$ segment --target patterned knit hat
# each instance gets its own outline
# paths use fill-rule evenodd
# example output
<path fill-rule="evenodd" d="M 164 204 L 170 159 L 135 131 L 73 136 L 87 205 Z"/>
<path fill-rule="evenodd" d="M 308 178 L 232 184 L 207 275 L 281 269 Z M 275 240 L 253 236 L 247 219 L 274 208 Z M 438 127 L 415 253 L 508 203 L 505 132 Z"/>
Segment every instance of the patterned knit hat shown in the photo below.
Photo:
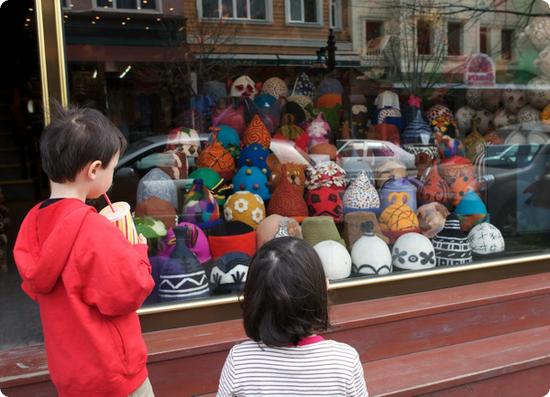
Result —
<path fill-rule="evenodd" d="M 187 243 L 188 247 L 197 258 L 201 264 L 204 264 L 211 259 L 211 254 L 207 238 L 202 229 L 196 225 L 186 222 L 181 222 L 176 226 L 181 227 L 187 227 L 188 233 Z M 176 241 L 174 230 L 170 229 L 167 233 L 165 238 L 162 243 L 161 247 L 162 247 L 158 255 L 167 257 L 171 255 L 175 247 Z"/>
<path fill-rule="evenodd" d="M 195 224 L 217 220 L 220 216 L 218 203 L 208 188 L 204 184 L 203 179 L 195 179 L 191 190 L 186 195 L 182 207 L 181 220 Z"/>
<path fill-rule="evenodd" d="M 450 205 L 451 195 L 450 188 L 446 181 L 440 176 L 438 169 L 437 161 L 434 160 L 431 168 L 427 171 L 427 175 L 422 180 L 423 184 L 418 191 L 418 197 L 421 203 L 424 204 L 432 202 L 438 202 L 444 205 Z"/>
<path fill-rule="evenodd" d="M 200 138 L 196 130 L 190 128 L 180 127 L 176 127 L 169 132 L 168 137 L 168 142 L 166 146 L 166 150 L 175 150 L 180 151 L 184 153 L 190 157 L 198 157 L 200 150 Z"/>
<path fill-rule="evenodd" d="M 275 238 L 290 236 L 293 237 L 302 238 L 302 230 L 300 224 L 295 219 L 286 217 L 276 214 L 272 214 L 265 218 L 258 226 L 256 230 L 257 236 L 257 245 L 258 249 L 267 242 Z"/>
<path fill-rule="evenodd" d="M 342 191 L 332 186 L 330 187 L 324 186 L 316 189 L 310 190 L 309 189 L 306 195 L 306 200 L 310 216 L 331 216 L 335 222 L 339 223 L 343 221 L 344 211 L 342 197 Z"/>
<path fill-rule="evenodd" d="M 211 192 L 214 196 L 218 202 L 222 206 L 226 199 L 226 195 L 230 192 L 231 188 L 221 176 L 215 171 L 209 168 L 198 168 L 190 174 L 189 178 L 194 180 L 197 179 L 202 179 L 205 185 Z"/>
<path fill-rule="evenodd" d="M 345 247 L 335 241 L 328 240 L 320 242 L 313 247 L 321 260 L 325 275 L 330 280 L 337 280 L 346 278 L 350 276 L 352 268 L 352 261 L 350 255 Z"/>
<path fill-rule="evenodd" d="M 407 126 L 404 130 L 402 134 L 402 142 L 405 144 L 411 143 L 428 144 L 433 141 L 432 131 L 431 129 L 422 116 L 421 109 L 417 108 L 413 119 Z"/>
<path fill-rule="evenodd" d="M 265 201 L 270 200 L 271 194 L 268 188 L 268 180 L 266 175 L 257 167 L 242 166 L 232 180 L 234 191 L 248 191 L 258 195 Z"/>
<path fill-rule="evenodd" d="M 447 217 L 444 229 L 435 236 L 432 240 L 435 250 L 436 262 L 436 266 L 451 266 L 468 264 L 472 262 L 472 251 L 466 235 L 460 230 L 460 222 L 456 215 L 452 214 Z"/>
<path fill-rule="evenodd" d="M 247 166 L 251 167 L 253 166 L 259 168 L 269 179 L 270 172 L 267 163 L 267 159 L 269 155 L 269 150 L 265 149 L 262 145 L 257 143 L 253 143 L 243 148 L 237 161 L 237 166 L 240 167 Z"/>
<path fill-rule="evenodd" d="M 328 138 L 330 133 L 330 127 L 327 121 L 326 121 L 322 112 L 319 112 L 315 119 L 310 122 L 305 129 L 305 130 L 309 137 L 309 146 L 310 148 L 318 144 L 323 143 L 330 143 Z"/>
<path fill-rule="evenodd" d="M 330 161 L 319 164 L 314 167 L 309 167 L 307 170 L 307 182 L 306 187 L 310 190 L 316 189 L 322 187 L 334 187 L 335 189 L 343 192 L 346 187 L 346 171 L 334 162 Z"/>
<path fill-rule="evenodd" d="M 380 191 L 381 206 L 382 210 L 386 208 L 391 205 L 390 198 L 394 193 L 398 193 L 402 200 L 406 200 L 405 203 L 407 205 L 415 212 L 417 209 L 417 190 L 416 186 L 411 183 L 407 178 L 396 178 L 398 179 L 391 178 L 385 182 Z"/>
<path fill-rule="evenodd" d="M 239 134 L 234 128 L 227 125 L 222 124 L 211 128 L 212 133 L 209 138 L 210 143 L 217 139 L 223 146 L 226 149 L 231 153 L 234 158 L 238 157 L 240 150 L 241 145 L 240 140 Z"/>
<path fill-rule="evenodd" d="M 387 197 L 390 204 L 382 213 L 379 218 L 381 230 L 390 240 L 390 242 L 395 242 L 398 237 L 406 233 L 419 231 L 419 224 L 418 219 L 414 211 L 406 204 L 408 199 L 406 193 L 401 193 L 393 192 Z"/>
<path fill-rule="evenodd" d="M 261 144 L 264 148 L 268 149 L 270 145 L 271 139 L 270 134 L 265 125 L 262 121 L 259 115 L 256 114 L 251 121 L 248 127 L 245 131 L 242 138 L 241 146 L 246 146 L 255 143 Z"/>
<path fill-rule="evenodd" d="M 422 270 L 435 267 L 436 265 L 435 252 L 433 245 L 428 238 L 418 233 L 406 233 L 397 239 L 393 247 L 392 254 L 392 261 L 393 267 L 402 270 Z"/>
<path fill-rule="evenodd" d="M 273 77 L 268 79 L 263 83 L 262 88 L 262 92 L 271 95 L 277 99 L 282 96 L 283 97 L 288 97 L 288 88 L 285 82 L 281 79 L 277 77 Z"/>
<path fill-rule="evenodd" d="M 224 222 L 209 229 L 208 234 L 208 239 L 213 259 L 216 260 L 227 253 L 234 252 L 241 252 L 252 257 L 256 252 L 256 231 L 248 225 L 238 221 L 231 221 L 229 222 Z"/>
<path fill-rule="evenodd" d="M 228 294 L 242 291 L 245 284 L 251 257 L 241 252 L 230 252 L 217 259 L 214 263 L 210 273 L 210 280 L 209 280 L 213 294 Z"/>
<path fill-rule="evenodd" d="M 390 250 L 386 242 L 374 234 L 374 226 L 372 222 L 366 222 L 361 225 L 363 230 L 363 236 L 358 239 L 353 245 L 351 251 L 351 255 L 353 266 L 353 273 L 361 275 L 382 275 L 391 273 L 392 269 L 392 258 Z"/>
<path fill-rule="evenodd" d="M 295 119 L 294 115 L 290 113 L 286 113 L 283 117 L 281 124 L 282 124 L 273 138 L 278 139 L 289 140 L 295 142 L 296 146 L 303 150 L 307 152 L 309 141 L 309 135 L 300 127 L 295 123 Z"/>
<path fill-rule="evenodd" d="M 377 191 L 371 183 L 367 174 L 363 170 L 359 175 L 350 185 L 346 191 L 343 198 L 344 208 L 345 212 L 348 212 L 362 210 L 372 210 L 376 212 L 380 206 L 380 199 Z"/>
<path fill-rule="evenodd" d="M 301 223 L 302 229 L 303 239 L 312 246 L 314 246 L 322 241 L 331 240 L 338 242 L 344 246 L 345 246 L 345 242 L 341 237 L 332 217 L 326 216 L 319 216 L 317 217 L 308 217 Z"/>
<path fill-rule="evenodd" d="M 304 72 L 299 75 L 295 81 L 294 86 L 292 91 L 292 95 L 301 95 L 313 98 L 315 94 L 315 88 L 308 75 Z"/>
<path fill-rule="evenodd" d="M 197 164 L 199 167 L 210 168 L 219 173 L 224 179 L 229 180 L 232 178 L 235 172 L 235 160 L 229 151 L 223 147 L 223 146 L 219 141 L 215 141 L 202 151 L 199 157 Z"/>
<path fill-rule="evenodd" d="M 159 168 L 154 168 L 141 178 L 138 184 L 136 197 L 136 201 L 138 204 L 152 197 L 155 197 L 161 199 L 170 203 L 174 208 L 177 207 L 177 191 L 173 179 L 167 174 Z"/>
<path fill-rule="evenodd" d="M 136 204 L 135 215 L 139 217 L 144 217 L 148 216 L 156 220 L 161 220 L 164 224 L 166 229 L 172 228 L 176 224 L 177 216 L 175 207 L 170 202 L 152 196 Z"/>
<path fill-rule="evenodd" d="M 251 193 L 247 191 L 238 191 L 229 196 L 224 206 L 224 215 L 226 221 L 240 221 L 250 226 L 255 229 L 261 221 L 265 218 L 266 214 L 264 203 L 262 199 L 259 195 Z"/>
<path fill-rule="evenodd" d="M 282 164 L 281 171 L 283 175 L 274 192 L 268 205 L 268 214 L 278 214 L 287 217 L 293 217 L 300 220 L 308 216 L 308 207 L 303 197 L 303 193 L 295 185 L 291 183 L 287 176 L 287 166 Z"/>
<path fill-rule="evenodd" d="M 384 242 L 388 243 L 389 239 L 382 233 L 376 216 L 373 212 L 357 211 L 356 212 L 346 213 L 344 219 L 344 223 L 343 236 L 347 246 L 350 251 L 353 245 L 363 234 L 362 224 L 369 222 L 373 225 L 373 230 L 374 234 L 381 238 Z"/>
<path fill-rule="evenodd" d="M 450 158 L 442 161 L 439 167 L 439 171 L 441 175 L 449 185 L 451 202 L 455 207 L 459 203 L 468 191 L 472 190 L 477 191 L 478 189 L 478 184 L 473 165 L 469 160 L 461 156 L 454 156 Z"/>
<path fill-rule="evenodd" d="M 500 230 L 490 223 L 484 222 L 473 227 L 468 235 L 468 240 L 474 254 L 484 256 L 499 253 L 505 251 L 505 241 Z"/>

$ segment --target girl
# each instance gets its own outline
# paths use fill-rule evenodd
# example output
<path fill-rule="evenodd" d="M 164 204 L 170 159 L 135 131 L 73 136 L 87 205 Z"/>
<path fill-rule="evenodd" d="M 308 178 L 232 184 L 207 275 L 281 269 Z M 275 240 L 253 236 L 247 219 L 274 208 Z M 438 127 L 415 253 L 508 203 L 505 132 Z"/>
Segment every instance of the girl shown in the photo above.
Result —
<path fill-rule="evenodd" d="M 217 397 L 276 396 L 368 396 L 361 363 L 357 351 L 348 345 L 323 338 L 315 333 L 329 328 L 327 304 L 327 282 L 320 259 L 314 249 L 304 241 L 293 237 L 280 237 L 263 245 L 251 262 L 244 291 L 243 316 L 245 331 L 250 340 L 234 346 L 227 357 L 220 379 Z"/>

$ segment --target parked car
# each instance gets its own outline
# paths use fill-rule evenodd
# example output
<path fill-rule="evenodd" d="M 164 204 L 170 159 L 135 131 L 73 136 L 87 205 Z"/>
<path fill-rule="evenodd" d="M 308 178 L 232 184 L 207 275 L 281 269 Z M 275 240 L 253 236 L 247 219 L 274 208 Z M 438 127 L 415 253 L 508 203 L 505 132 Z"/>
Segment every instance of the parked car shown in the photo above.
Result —
<path fill-rule="evenodd" d="M 377 140 L 347 140 L 338 142 L 339 147 L 338 152 L 338 163 L 346 172 L 349 179 L 353 179 L 362 171 L 372 172 L 379 166 L 390 160 L 397 160 L 405 165 L 410 176 L 416 176 L 415 160 L 415 156 L 396 145 L 390 142 Z"/>

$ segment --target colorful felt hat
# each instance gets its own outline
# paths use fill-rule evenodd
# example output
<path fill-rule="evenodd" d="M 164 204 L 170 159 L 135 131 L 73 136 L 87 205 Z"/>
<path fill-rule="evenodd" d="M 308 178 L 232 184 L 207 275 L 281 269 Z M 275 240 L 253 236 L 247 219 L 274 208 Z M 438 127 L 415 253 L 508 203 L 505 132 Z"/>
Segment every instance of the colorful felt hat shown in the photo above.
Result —
<path fill-rule="evenodd" d="M 365 222 L 361 225 L 363 234 L 357 241 L 355 241 L 351 250 L 351 257 L 353 265 L 353 273 L 360 275 L 382 275 L 391 273 L 392 269 L 392 256 L 389 248 L 386 242 L 374 234 L 374 226 L 372 222 Z"/>
<path fill-rule="evenodd" d="M 190 233 L 188 227 L 174 227 L 174 231 L 176 238 L 176 244 L 174 249 L 170 256 L 163 264 L 158 273 L 159 278 L 158 283 L 158 293 L 161 301 L 183 300 L 207 296 L 209 295 L 208 279 L 204 267 L 202 267 L 195 255 L 190 251 L 187 245 Z"/>
<path fill-rule="evenodd" d="M 451 202 L 453 206 L 457 205 L 468 191 L 471 190 L 478 191 L 478 184 L 473 165 L 471 161 L 461 156 L 454 156 L 450 158 L 442 160 L 439 169 L 440 174 L 445 180 L 448 183 L 451 195 Z"/>
<path fill-rule="evenodd" d="M 415 213 L 407 203 L 409 199 L 407 193 L 392 192 L 387 199 L 390 204 L 382 213 L 379 219 L 382 232 L 393 242 L 402 235 L 406 233 L 419 231 L 419 224 L 418 219 Z"/>
<path fill-rule="evenodd" d="M 460 219 L 461 225 L 461 230 L 465 232 L 469 232 L 471 228 L 475 225 L 485 221 L 487 218 L 487 210 L 485 205 L 479 196 L 474 190 L 469 190 L 462 198 L 462 199 L 455 209 L 454 214 Z"/>
<path fill-rule="evenodd" d="M 403 132 L 401 138 L 402 143 L 407 144 L 413 143 L 426 144 L 433 142 L 432 130 L 422 116 L 421 109 L 417 108 L 413 119 L 406 127 Z"/>
<path fill-rule="evenodd" d="M 242 291 L 245 284 L 251 259 L 249 255 L 241 252 L 231 252 L 222 256 L 215 261 L 210 272 L 210 278 L 209 280 L 213 295 L 228 294 Z"/>
<path fill-rule="evenodd" d="M 376 235 L 387 243 L 389 240 L 383 233 L 380 228 L 376 215 L 373 212 L 357 211 L 345 214 L 344 219 L 343 237 L 346 243 L 346 245 L 350 250 L 357 239 L 359 239 L 363 234 L 362 224 L 369 221 L 373 226 L 373 231 Z"/>
<path fill-rule="evenodd" d="M 487 222 L 483 222 L 474 226 L 470 231 L 468 235 L 468 240 L 474 254 L 484 256 L 499 253 L 505 251 L 505 241 L 500 230 L 493 225 Z"/>
<path fill-rule="evenodd" d="M 434 161 L 431 167 L 426 171 L 425 175 L 422 179 L 422 184 L 418 191 L 418 197 L 421 203 L 424 204 L 432 202 L 438 202 L 444 205 L 449 205 L 451 200 L 451 193 L 450 188 L 446 181 L 441 177 L 439 173 L 437 161 Z"/>
<path fill-rule="evenodd" d="M 166 150 L 175 150 L 180 151 L 184 153 L 190 157 L 198 157 L 200 150 L 200 138 L 196 130 L 190 128 L 180 127 L 176 127 L 169 132 L 168 137 L 168 142 L 166 146 Z"/>
<path fill-rule="evenodd" d="M 331 187 L 323 186 L 316 189 L 308 190 L 306 196 L 306 200 L 310 216 L 330 216 L 338 223 L 343 221 L 344 211 L 342 197 L 341 198 L 342 191 L 332 186 Z"/>
<path fill-rule="evenodd" d="M 211 143 L 215 140 L 218 140 L 235 158 L 239 155 L 241 144 L 239 136 L 237 130 L 230 126 L 222 124 L 212 128 L 215 133 L 211 134 L 209 138 L 209 142 Z"/>
<path fill-rule="evenodd" d="M 463 140 L 465 151 L 465 155 L 471 162 L 479 155 L 484 152 L 486 144 L 484 137 L 480 134 L 477 128 L 477 123 L 474 119 L 473 123 L 472 130 Z"/>
<path fill-rule="evenodd" d="M 267 159 L 269 155 L 269 150 L 265 148 L 259 143 L 254 143 L 244 147 L 241 151 L 240 155 L 237 161 L 237 166 L 240 167 L 247 166 L 251 167 L 253 166 L 259 168 L 269 179 L 269 169 L 267 163 Z"/>
<path fill-rule="evenodd" d="M 254 99 L 257 93 L 256 87 L 256 83 L 248 76 L 242 75 L 235 80 L 231 85 L 230 94 L 231 97 L 240 98 L 247 98 Z"/>
<path fill-rule="evenodd" d="M 430 202 L 419 207 L 417 213 L 417 217 L 419 221 L 420 233 L 430 238 L 432 238 L 444 228 L 447 216 L 449 215 L 448 209 L 442 204 L 438 202 Z"/>
<path fill-rule="evenodd" d="M 391 195 L 392 197 L 394 193 L 398 193 L 402 200 L 406 200 L 405 203 L 415 212 L 417 208 L 417 187 L 406 178 L 390 178 L 385 182 L 380 191 L 381 206 L 380 206 L 383 211 L 386 208 L 391 204 L 389 198 Z"/>
<path fill-rule="evenodd" d="M 194 180 L 197 179 L 202 179 L 205 185 L 211 192 L 221 206 L 225 202 L 226 196 L 230 192 L 231 188 L 221 176 L 217 172 L 210 168 L 198 168 L 190 174 L 189 178 Z"/>
<path fill-rule="evenodd" d="M 246 146 L 255 143 L 261 144 L 264 148 L 268 149 L 270 145 L 271 139 L 270 134 L 265 125 L 262 121 L 259 115 L 255 115 L 252 119 L 249 125 L 245 131 L 242 138 L 241 146 Z"/>
<path fill-rule="evenodd" d="M 229 180 L 232 178 L 235 172 L 235 160 L 229 151 L 223 147 L 223 146 L 219 141 L 215 141 L 202 151 L 199 157 L 197 164 L 200 167 L 210 168 L 219 173 L 224 179 Z"/>
<path fill-rule="evenodd" d="M 320 96 L 317 100 L 317 107 L 320 108 L 333 108 L 337 106 L 342 106 L 342 97 L 340 94 L 332 93 L 327 93 L 329 94 L 324 94 Z"/>
<path fill-rule="evenodd" d="M 334 162 L 330 161 L 315 165 L 316 166 L 307 168 L 307 180 L 306 187 L 310 190 L 316 189 L 322 187 L 333 187 L 338 190 L 343 192 L 346 187 L 346 171 Z"/>
<path fill-rule="evenodd" d="M 281 171 L 282 176 L 279 180 L 278 184 L 273 193 L 268 206 L 268 214 L 278 214 L 283 216 L 296 218 L 297 220 L 301 220 L 308 216 L 308 206 L 303 198 L 303 193 L 298 186 L 291 182 L 288 175 L 287 164 L 282 164 Z"/>
<path fill-rule="evenodd" d="M 292 91 L 292 95 L 300 95 L 309 97 L 313 98 L 315 94 L 315 88 L 308 75 L 303 71 L 296 79 Z"/>
<path fill-rule="evenodd" d="M 329 143 L 330 126 L 327 121 L 326 121 L 322 112 L 319 112 L 315 119 L 310 122 L 307 126 L 305 130 L 309 137 L 309 146 L 310 148 L 318 144 L 323 143 Z"/>
<path fill-rule="evenodd" d="M 392 254 L 392 263 L 394 268 L 402 270 L 422 270 L 432 268 L 436 266 L 435 251 L 431 241 L 426 237 L 418 233 L 405 233 L 398 238 L 393 247 Z"/>
<path fill-rule="evenodd" d="M 281 79 L 277 77 L 273 77 L 268 79 L 263 83 L 262 88 L 262 92 L 271 95 L 277 99 L 282 96 L 283 97 L 288 97 L 288 88 L 285 82 Z"/>
<path fill-rule="evenodd" d="M 247 191 L 238 191 L 229 196 L 224 205 L 224 216 L 226 221 L 239 221 L 247 224 L 255 229 L 258 225 L 266 216 L 266 212 L 263 200 L 259 195 L 251 193 Z"/>
<path fill-rule="evenodd" d="M 296 146 L 305 151 L 307 151 L 309 142 L 309 135 L 300 127 L 296 124 L 294 115 L 290 113 L 286 113 L 283 117 L 281 124 L 282 124 L 273 138 L 276 139 L 280 139 L 289 140 L 295 142 Z"/>
<path fill-rule="evenodd" d="M 257 236 L 257 245 L 258 249 L 267 242 L 275 238 L 291 236 L 291 237 L 302 238 L 302 230 L 300 224 L 294 219 L 276 214 L 272 214 L 265 218 L 258 226 L 256 230 Z"/>
<path fill-rule="evenodd" d="M 187 227 L 188 233 L 186 242 L 188 247 L 197 258 L 201 264 L 204 264 L 211 259 L 211 254 L 207 238 L 202 229 L 196 225 L 188 222 L 181 222 L 176 226 L 181 227 Z M 176 238 L 173 229 L 169 229 L 167 233 L 158 256 L 170 256 L 175 248 Z"/>
<path fill-rule="evenodd" d="M 443 230 L 438 233 L 432 240 L 435 251 L 436 262 L 436 266 L 452 266 L 468 264 L 472 262 L 472 251 L 466 235 L 460 230 L 460 221 L 454 214 L 450 214 L 447 218 Z"/>
<path fill-rule="evenodd" d="M 272 186 L 276 189 L 283 179 L 287 179 L 293 189 L 297 191 L 303 197 L 304 189 L 306 184 L 305 165 L 289 162 L 283 164 L 277 161 L 273 161 L 270 168 L 272 171 Z"/>
<path fill-rule="evenodd" d="M 377 191 L 371 183 L 367 174 L 362 171 L 356 179 L 350 184 L 345 193 L 343 198 L 344 208 L 344 212 L 359 211 L 372 211 L 377 212 L 380 207 L 380 198 Z"/>
<path fill-rule="evenodd" d="M 312 246 L 314 246 L 321 241 L 330 240 L 336 241 L 345 246 L 345 241 L 341 238 L 333 218 L 329 216 L 319 216 L 315 217 L 309 217 L 303 220 L 302 225 L 301 223 L 303 239 Z"/>
<path fill-rule="evenodd" d="M 464 149 L 460 140 L 449 136 L 448 135 L 436 134 L 435 138 L 435 142 L 439 150 L 439 155 L 442 160 L 450 158 L 454 156 L 464 156 Z"/>
<path fill-rule="evenodd" d="M 342 245 L 335 241 L 327 240 L 318 243 L 313 247 L 319 256 L 324 270 L 325 276 L 330 280 L 337 280 L 346 278 L 351 275 L 352 265 L 351 257 L 346 248 Z"/>
<path fill-rule="evenodd" d="M 169 202 L 154 196 L 152 196 L 136 204 L 135 215 L 139 217 L 144 217 L 148 216 L 156 220 L 160 220 L 164 224 L 166 229 L 173 227 L 176 223 L 177 217 L 175 207 Z"/>
<path fill-rule="evenodd" d="M 319 96 L 333 93 L 342 95 L 344 93 L 344 89 L 340 81 L 334 78 L 327 77 L 322 80 L 319 85 L 318 94 Z"/>
<path fill-rule="evenodd" d="M 271 194 L 268 188 L 268 181 L 267 176 L 258 168 L 256 167 L 242 166 L 232 180 L 233 188 L 234 191 L 248 191 L 258 195 L 265 201 L 270 200 Z"/>
<path fill-rule="evenodd" d="M 195 224 L 200 224 L 204 222 L 214 221 L 218 219 L 220 215 L 218 203 L 210 191 L 205 185 L 202 179 L 195 179 L 191 190 L 186 195 L 183 204 L 181 214 L 181 220 Z"/>
<path fill-rule="evenodd" d="M 227 222 L 224 222 L 213 227 L 208 230 L 208 239 L 213 259 L 215 260 L 224 255 L 231 252 L 242 252 L 252 257 L 256 251 L 256 232 L 253 228 L 246 224 L 238 221 L 231 221 Z"/>
<path fill-rule="evenodd" d="M 138 183 L 136 195 L 136 203 L 140 203 L 152 197 L 156 197 L 170 203 L 175 208 L 177 205 L 177 191 L 173 179 L 167 174 L 159 168 L 154 168 L 142 177 Z"/>
<path fill-rule="evenodd" d="M 441 104 L 437 104 L 428 109 L 429 110 L 425 113 L 429 123 L 432 124 L 432 122 L 438 118 L 442 117 L 446 119 L 451 120 L 453 119 L 453 115 L 451 111 L 447 106 Z"/>

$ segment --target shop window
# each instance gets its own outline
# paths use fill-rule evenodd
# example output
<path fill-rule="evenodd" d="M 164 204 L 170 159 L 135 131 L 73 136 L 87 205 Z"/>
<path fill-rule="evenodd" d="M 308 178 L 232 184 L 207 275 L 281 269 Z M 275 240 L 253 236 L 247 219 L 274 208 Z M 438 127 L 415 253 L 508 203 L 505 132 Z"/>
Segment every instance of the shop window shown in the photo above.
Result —
<path fill-rule="evenodd" d="M 501 32 L 501 55 L 502 59 L 507 60 L 511 60 L 512 58 L 512 53 L 513 35 L 514 31 L 511 29 L 503 29 Z"/>
<path fill-rule="evenodd" d="M 490 54 L 489 41 L 489 34 L 490 32 L 488 27 L 482 27 L 484 26 L 480 27 L 479 37 L 480 47 L 479 49 L 480 53 L 488 54 L 489 55 Z"/>
<path fill-rule="evenodd" d="M 433 27 L 431 22 L 425 19 L 419 19 L 417 22 L 416 36 L 417 42 L 417 50 L 418 54 L 423 55 L 430 55 L 432 52 L 432 43 Z"/>
<path fill-rule="evenodd" d="M 462 24 L 455 22 L 449 22 L 447 25 L 447 34 L 448 56 L 458 56 L 462 54 L 462 35 L 463 31 Z"/>
<path fill-rule="evenodd" d="M 286 0 L 286 16 L 287 22 L 292 23 L 304 23 L 317 24 L 321 23 L 321 3 L 317 0 Z"/>
<path fill-rule="evenodd" d="M 365 25 L 365 34 L 367 47 L 369 47 L 369 43 L 372 43 L 373 41 L 382 37 L 384 33 L 384 25 L 383 21 L 366 20 Z"/>
<path fill-rule="evenodd" d="M 158 5 L 157 0 L 95 0 L 95 8 L 104 9 L 133 10 L 132 11 L 148 10 L 158 11 Z"/>
<path fill-rule="evenodd" d="M 267 20 L 267 0 L 201 0 L 201 7 L 199 10 L 199 15 L 203 18 L 222 18 L 233 19 L 256 20 Z"/>
<path fill-rule="evenodd" d="M 334 29 L 339 29 L 342 27 L 342 23 L 341 18 L 342 20 L 341 0 L 330 0 L 330 27 Z"/>

